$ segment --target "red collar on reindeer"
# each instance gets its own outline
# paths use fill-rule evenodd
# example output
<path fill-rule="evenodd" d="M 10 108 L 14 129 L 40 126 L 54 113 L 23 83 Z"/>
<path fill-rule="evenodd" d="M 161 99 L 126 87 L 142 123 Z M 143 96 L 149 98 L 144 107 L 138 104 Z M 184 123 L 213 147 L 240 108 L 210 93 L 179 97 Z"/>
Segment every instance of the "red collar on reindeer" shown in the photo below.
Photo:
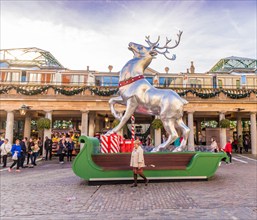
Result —
<path fill-rule="evenodd" d="M 145 78 L 143 75 L 138 75 L 140 76 L 133 77 L 123 81 L 119 82 L 119 87 L 121 87 L 132 83 L 138 80 Z"/>

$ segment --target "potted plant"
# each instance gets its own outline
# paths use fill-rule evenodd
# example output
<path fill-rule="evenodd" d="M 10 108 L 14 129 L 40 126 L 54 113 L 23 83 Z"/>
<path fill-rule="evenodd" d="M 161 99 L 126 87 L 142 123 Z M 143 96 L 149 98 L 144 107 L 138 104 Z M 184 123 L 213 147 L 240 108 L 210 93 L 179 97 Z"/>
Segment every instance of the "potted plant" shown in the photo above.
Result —
<path fill-rule="evenodd" d="M 230 126 L 230 120 L 226 119 L 222 119 L 221 121 L 220 119 L 219 126 L 222 128 L 229 128 Z"/>
<path fill-rule="evenodd" d="M 47 118 L 41 118 L 37 120 L 37 127 L 39 130 L 44 129 L 50 129 L 51 125 L 51 120 Z"/>
<path fill-rule="evenodd" d="M 161 120 L 159 119 L 154 119 L 151 124 L 154 129 L 162 129 L 163 128 L 163 124 Z"/>

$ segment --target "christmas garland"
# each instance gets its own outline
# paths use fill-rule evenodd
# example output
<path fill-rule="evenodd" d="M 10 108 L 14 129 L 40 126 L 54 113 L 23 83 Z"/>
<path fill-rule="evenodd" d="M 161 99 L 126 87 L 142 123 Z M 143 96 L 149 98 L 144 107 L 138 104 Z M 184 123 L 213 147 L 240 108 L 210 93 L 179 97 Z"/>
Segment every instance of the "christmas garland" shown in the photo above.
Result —
<path fill-rule="evenodd" d="M 71 96 L 79 94 L 84 91 L 87 90 L 91 91 L 91 93 L 100 96 L 110 96 L 114 95 L 118 93 L 118 88 L 112 88 L 114 89 L 107 88 L 103 88 L 84 86 L 79 87 L 59 86 L 55 85 L 37 86 L 20 85 L 16 86 L 11 86 L 9 85 L 5 86 L 1 85 L 0 88 L 0 94 L 8 94 L 8 90 L 14 89 L 19 94 L 31 96 L 34 95 L 44 94 L 49 88 L 53 88 L 56 93 L 68 96 Z M 187 93 L 191 93 L 196 96 L 205 99 L 212 98 L 217 96 L 221 93 L 225 94 L 228 97 L 232 99 L 239 99 L 249 97 L 251 93 L 257 94 L 257 89 L 253 89 L 247 90 L 243 89 L 239 90 L 213 89 L 215 90 L 209 89 L 188 89 L 177 88 L 173 89 L 181 96 L 187 95 Z"/>

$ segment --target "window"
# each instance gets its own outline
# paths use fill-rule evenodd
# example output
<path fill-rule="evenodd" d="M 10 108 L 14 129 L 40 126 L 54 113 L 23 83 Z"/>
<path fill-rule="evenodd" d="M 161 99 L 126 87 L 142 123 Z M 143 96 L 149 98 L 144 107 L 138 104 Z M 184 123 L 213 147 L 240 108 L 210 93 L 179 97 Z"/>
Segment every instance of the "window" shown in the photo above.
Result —
<path fill-rule="evenodd" d="M 146 77 L 146 79 L 152 86 L 153 84 L 153 77 Z"/>
<path fill-rule="evenodd" d="M 236 80 L 236 88 L 239 89 L 240 89 L 240 80 Z"/>
<path fill-rule="evenodd" d="M 22 71 L 21 80 L 21 82 L 26 82 L 26 71 Z"/>
<path fill-rule="evenodd" d="M 221 84 L 223 84 L 221 79 L 219 79 L 218 82 L 218 87 L 221 88 L 222 88 L 223 85 Z"/>
<path fill-rule="evenodd" d="M 167 85 L 167 87 L 171 85 L 173 81 L 173 84 L 175 82 L 175 78 L 169 77 L 160 77 L 159 80 L 159 85 L 166 87 Z"/>

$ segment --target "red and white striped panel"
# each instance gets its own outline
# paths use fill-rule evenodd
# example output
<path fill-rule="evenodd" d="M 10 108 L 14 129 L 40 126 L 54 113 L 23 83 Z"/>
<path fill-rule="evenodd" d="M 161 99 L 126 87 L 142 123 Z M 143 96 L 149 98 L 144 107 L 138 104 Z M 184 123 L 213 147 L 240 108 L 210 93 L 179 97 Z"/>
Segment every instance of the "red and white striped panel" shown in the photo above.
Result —
<path fill-rule="evenodd" d="M 101 152 L 104 153 L 116 153 L 120 152 L 120 137 L 116 134 L 115 134 L 108 136 L 102 135 L 101 138 Z"/>

